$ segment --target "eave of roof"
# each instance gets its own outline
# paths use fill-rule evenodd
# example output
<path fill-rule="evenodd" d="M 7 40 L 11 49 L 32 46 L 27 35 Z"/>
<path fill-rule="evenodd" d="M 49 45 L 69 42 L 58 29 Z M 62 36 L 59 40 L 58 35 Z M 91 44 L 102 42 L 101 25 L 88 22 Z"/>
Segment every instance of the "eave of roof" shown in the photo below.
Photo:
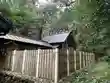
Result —
<path fill-rule="evenodd" d="M 47 47 L 54 48 L 53 46 L 45 42 L 39 41 L 34 40 L 23 37 L 12 35 L 8 34 L 4 36 L 0 36 L 0 38 L 10 40 L 21 42 L 26 43 L 30 43 L 31 44 L 43 46 Z"/>
<path fill-rule="evenodd" d="M 57 34 L 55 35 L 44 37 L 42 40 L 51 44 L 54 43 L 61 43 L 65 42 L 67 38 L 71 32 L 69 32 L 67 33 Z"/>

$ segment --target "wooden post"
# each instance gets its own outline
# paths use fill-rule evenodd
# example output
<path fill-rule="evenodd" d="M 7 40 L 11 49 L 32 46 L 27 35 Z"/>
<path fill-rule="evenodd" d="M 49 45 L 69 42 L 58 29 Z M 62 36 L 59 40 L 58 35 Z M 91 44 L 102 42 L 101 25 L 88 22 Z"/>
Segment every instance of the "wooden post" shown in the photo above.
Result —
<path fill-rule="evenodd" d="M 14 71 L 15 60 L 16 50 L 16 48 L 13 52 L 12 59 L 12 67 L 11 65 L 12 69 L 10 70 Z"/>
<path fill-rule="evenodd" d="M 74 51 L 74 68 L 76 71 L 76 51 Z"/>
<path fill-rule="evenodd" d="M 23 59 L 22 68 L 22 72 L 20 73 L 24 74 L 24 67 L 25 69 L 24 65 L 25 67 L 25 62 L 26 54 L 27 50 L 25 49 L 23 53 Z"/>
<path fill-rule="evenodd" d="M 36 77 L 38 77 L 39 69 L 39 61 L 40 53 L 40 49 L 37 50 L 36 61 Z"/>
<path fill-rule="evenodd" d="M 59 58 L 58 52 L 58 48 L 56 48 L 55 51 L 55 81 L 54 79 L 55 83 L 58 83 L 58 70 Z"/>
<path fill-rule="evenodd" d="M 82 54 L 81 56 L 82 52 L 79 51 L 79 55 L 80 63 L 80 70 L 82 67 Z"/>
<path fill-rule="evenodd" d="M 70 68 L 69 57 L 69 49 L 67 49 L 67 76 L 71 75 L 70 74 Z"/>

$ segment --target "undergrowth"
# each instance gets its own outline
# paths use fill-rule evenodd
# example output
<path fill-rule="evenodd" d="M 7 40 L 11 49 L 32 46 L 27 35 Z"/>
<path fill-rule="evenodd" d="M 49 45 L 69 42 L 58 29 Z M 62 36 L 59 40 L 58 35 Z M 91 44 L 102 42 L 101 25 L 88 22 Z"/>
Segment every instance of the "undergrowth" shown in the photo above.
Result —
<path fill-rule="evenodd" d="M 85 69 L 81 71 L 79 71 L 73 74 L 73 78 L 71 83 L 110 83 L 110 61 L 109 57 L 107 58 L 108 57 L 105 57 L 101 58 L 100 62 L 96 63 L 98 64 L 93 65 L 87 69 Z"/>

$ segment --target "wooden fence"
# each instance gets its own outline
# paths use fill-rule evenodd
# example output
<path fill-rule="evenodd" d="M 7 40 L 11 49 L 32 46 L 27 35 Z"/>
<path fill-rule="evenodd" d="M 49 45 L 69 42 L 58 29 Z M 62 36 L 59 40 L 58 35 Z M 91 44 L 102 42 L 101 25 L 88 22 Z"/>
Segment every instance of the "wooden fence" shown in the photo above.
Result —
<path fill-rule="evenodd" d="M 42 49 L 35 50 L 37 49 L 33 50 L 14 50 L 12 55 L 10 55 L 11 59 L 11 62 L 10 59 L 7 59 L 6 61 L 6 65 L 12 65 L 10 66 L 4 66 L 9 69 L 8 67 L 10 67 L 11 71 L 17 72 L 25 75 L 33 76 L 37 78 L 47 79 L 53 81 L 55 83 L 57 83 L 59 79 L 64 78 L 62 77 L 68 76 L 75 71 L 86 67 L 93 63 L 95 59 L 95 55 L 93 53 L 89 53 L 80 51 L 74 51 L 74 49 L 71 48 L 67 49 L 56 49 L 40 50 Z M 10 61 L 7 61 L 8 60 Z"/>

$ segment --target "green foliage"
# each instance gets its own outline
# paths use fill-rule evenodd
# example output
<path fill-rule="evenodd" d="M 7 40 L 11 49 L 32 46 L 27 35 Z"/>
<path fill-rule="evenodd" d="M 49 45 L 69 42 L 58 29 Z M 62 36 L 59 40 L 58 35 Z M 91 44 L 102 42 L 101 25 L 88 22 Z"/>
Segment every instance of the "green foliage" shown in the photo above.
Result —
<path fill-rule="evenodd" d="M 36 25 L 36 26 L 40 23 L 38 22 L 42 23 L 42 18 L 39 16 L 37 16 L 37 11 L 33 6 L 33 10 L 29 7 L 28 6 L 26 2 L 26 0 L 0 0 L 0 12 L 4 15 L 8 17 L 14 22 L 15 28 L 20 29 L 18 28 L 22 28 L 32 25 Z"/>
<path fill-rule="evenodd" d="M 110 30 L 109 26 L 110 26 L 110 4 L 109 0 L 76 0 L 75 4 L 73 5 L 72 3 L 69 7 L 65 5 L 64 5 L 65 7 L 64 11 L 61 11 L 62 7 L 58 9 L 56 5 L 46 5 L 44 9 L 36 8 L 34 3 L 32 8 L 27 4 L 26 0 L 0 0 L 0 11 L 5 15 L 6 15 L 12 19 L 18 30 L 18 27 L 21 28 L 25 27 L 34 26 L 40 29 L 42 29 L 46 28 L 45 32 L 46 30 L 49 34 L 49 30 L 58 31 L 58 29 L 62 28 L 64 29 L 68 28 L 69 30 L 71 29 L 75 30 L 74 31 L 75 38 L 79 46 L 79 49 L 87 50 L 91 51 L 94 49 L 99 52 L 104 51 L 103 49 L 107 47 L 109 47 L 110 41 L 110 37 L 109 39 L 110 34 L 109 30 Z M 64 0 L 66 1 L 65 3 L 67 3 L 68 0 Z M 73 3 L 73 0 L 69 1 L 71 2 L 72 1 Z M 64 4 L 64 2 L 60 2 Z M 39 16 L 38 14 L 39 12 Z"/>
<path fill-rule="evenodd" d="M 110 56 L 105 56 L 100 59 L 102 61 L 108 62 L 106 63 L 110 64 Z"/>
<path fill-rule="evenodd" d="M 96 65 L 94 65 L 87 69 L 79 72 L 77 72 L 74 74 L 73 75 L 73 79 L 71 83 L 109 83 L 110 75 L 110 65 L 106 62 L 101 62 L 97 63 Z"/>
<path fill-rule="evenodd" d="M 76 38 L 79 46 L 80 45 L 84 47 L 82 49 L 90 50 L 90 51 L 94 49 L 99 52 L 102 51 L 104 51 L 104 47 L 105 48 L 109 47 L 110 41 L 110 37 L 109 39 L 110 34 L 109 29 L 110 31 L 109 25 L 110 27 L 109 23 L 110 21 L 109 17 L 110 19 L 109 11 L 110 7 L 110 3 L 109 0 L 76 0 L 80 3 L 76 3 L 76 5 L 72 8 L 72 12 L 74 9 L 73 17 L 76 17 L 72 19 L 77 23 L 75 23 L 76 27 L 75 25 L 76 31 Z M 73 27 L 74 29 L 74 26 Z"/>
<path fill-rule="evenodd" d="M 46 27 L 50 27 L 46 25 L 50 25 L 52 22 L 55 17 L 56 19 L 56 15 L 57 11 L 59 11 L 57 7 L 56 9 L 56 6 L 47 5 L 44 9 L 38 8 L 37 8 L 33 2 L 32 5 L 34 5 L 30 7 L 28 4 L 31 4 L 26 0 L 0 0 L 0 12 L 3 12 L 1 13 L 9 17 L 13 21 L 15 26 L 15 31 L 17 28 L 17 31 L 21 32 L 21 29 L 22 31 L 24 27 L 24 31 L 26 32 L 25 30 L 27 30 L 27 29 L 32 27 L 39 28 L 39 30 L 43 30 Z"/>
<path fill-rule="evenodd" d="M 91 43 L 89 41 L 88 44 L 90 46 L 100 47 L 100 49 L 103 49 L 105 46 L 105 48 L 109 47 L 110 41 L 109 37 L 110 35 L 109 28 L 110 30 L 109 25 L 110 27 L 109 23 L 110 25 L 110 21 L 109 17 L 110 19 L 109 12 L 110 4 L 108 0 L 103 1 L 105 0 L 101 0 L 97 2 L 98 7 L 97 10 L 92 17 L 92 26 L 90 27 L 94 28 L 94 33 L 96 34 L 92 34 L 93 37 Z"/>

